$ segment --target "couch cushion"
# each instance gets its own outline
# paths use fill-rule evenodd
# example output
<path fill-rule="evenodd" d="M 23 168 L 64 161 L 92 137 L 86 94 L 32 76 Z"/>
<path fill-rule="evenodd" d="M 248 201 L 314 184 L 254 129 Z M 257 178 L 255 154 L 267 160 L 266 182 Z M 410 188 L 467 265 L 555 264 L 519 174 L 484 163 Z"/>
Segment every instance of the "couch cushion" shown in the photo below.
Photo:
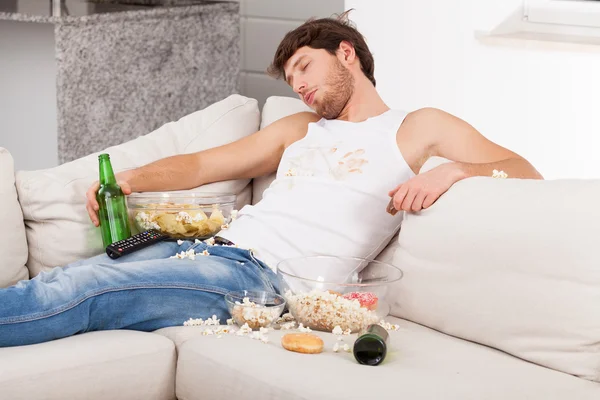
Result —
<path fill-rule="evenodd" d="M 458 182 L 430 208 L 419 213 L 408 213 L 405 217 L 399 239 L 400 247 L 393 260 L 405 273 L 397 288 L 397 302 L 392 308 L 392 314 L 458 337 L 484 344 L 547 367 L 592 380 L 600 381 L 600 256 L 597 250 L 600 237 L 600 180 L 569 180 L 543 181 L 508 179 L 503 180 L 480 177 Z M 426 168 L 439 164 L 439 160 L 432 160 Z"/>
<path fill-rule="evenodd" d="M 47 400 L 80 399 L 90 400 L 121 399 L 174 399 L 176 352 L 172 342 L 159 335 L 148 333 L 122 330 L 116 331 L 92 332 L 41 344 L 26 346 L 0 348 L 0 397 L 4 399 L 18 400 L 43 399 Z"/>
<path fill-rule="evenodd" d="M 56 167 L 40 171 L 17 172 L 17 187 L 25 219 L 29 244 L 29 259 L 27 264 L 33 277 L 44 268 L 64 265 L 102 252 L 100 230 L 91 223 L 85 209 L 85 193 L 91 184 L 98 179 L 98 153 Z M 237 95 L 233 95 L 204 109 L 167 124 L 153 132 L 123 144 L 111 147 L 102 152 L 109 152 L 115 172 L 136 168 L 162 158 L 183 153 L 191 153 L 229 143 L 255 132 L 258 128 L 260 116 L 256 100 Z M 246 179 L 203 185 L 198 191 L 232 192 L 239 195 L 238 208 L 251 201 L 251 190 Z"/>
<path fill-rule="evenodd" d="M 22 211 L 18 201 L 15 183 L 13 158 L 9 152 L 5 149 L 0 147 L 0 263 L 0 288 L 10 286 L 17 283 L 19 280 L 28 279 L 28 271 L 25 266 L 27 259 L 27 244 Z"/>
<path fill-rule="evenodd" d="M 281 332 L 276 331 L 269 333 L 270 343 L 266 344 L 249 338 L 226 335 L 219 339 L 214 336 L 199 337 L 202 327 L 178 327 L 156 331 L 178 340 L 177 397 L 185 400 L 204 399 L 209 392 L 211 399 L 429 399 L 461 400 L 468 399 L 502 400 L 565 399 L 591 400 L 600 398 L 600 385 L 523 361 L 496 350 L 445 335 L 410 322 L 389 318 L 388 321 L 400 324 L 402 330 L 390 333 L 390 351 L 384 363 L 376 367 L 358 365 L 351 353 L 331 351 L 335 340 L 332 334 L 317 332 L 325 341 L 325 352 L 317 355 L 306 355 L 285 351 L 280 344 Z M 351 345 L 356 335 L 347 336 L 344 342 Z"/>

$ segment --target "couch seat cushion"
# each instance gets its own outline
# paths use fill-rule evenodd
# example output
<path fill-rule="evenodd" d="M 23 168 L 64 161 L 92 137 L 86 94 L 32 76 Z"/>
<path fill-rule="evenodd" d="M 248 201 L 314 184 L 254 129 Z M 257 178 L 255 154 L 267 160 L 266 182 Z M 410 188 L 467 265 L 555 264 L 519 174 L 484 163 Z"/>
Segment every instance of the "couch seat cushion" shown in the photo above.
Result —
<path fill-rule="evenodd" d="M 391 332 L 390 352 L 384 363 L 376 367 L 363 366 L 356 363 L 351 353 L 333 353 L 332 348 L 336 340 L 330 333 L 316 333 L 324 339 L 326 352 L 316 355 L 306 355 L 288 352 L 279 345 L 282 334 L 289 331 L 276 331 L 269 333 L 270 343 L 266 344 L 246 337 L 225 334 L 219 339 L 215 336 L 201 336 L 202 327 L 176 327 L 163 329 L 155 332 L 172 338 L 178 346 L 177 395 L 180 399 L 357 399 L 419 399 L 472 400 L 567 399 L 590 400 L 600 398 L 600 385 L 526 362 L 496 350 L 449 336 L 407 321 L 391 318 L 387 321 L 401 324 L 401 331 Z M 351 345 L 356 335 L 346 336 L 344 342 Z"/>
<path fill-rule="evenodd" d="M 176 354 L 173 342 L 155 334 L 132 331 L 105 331 L 87 333 L 46 343 L 27 346 L 0 348 L 0 399 L 20 400 L 43 399 L 47 400 L 82 399 L 88 400 L 103 399 L 174 399 L 174 385 Z"/>

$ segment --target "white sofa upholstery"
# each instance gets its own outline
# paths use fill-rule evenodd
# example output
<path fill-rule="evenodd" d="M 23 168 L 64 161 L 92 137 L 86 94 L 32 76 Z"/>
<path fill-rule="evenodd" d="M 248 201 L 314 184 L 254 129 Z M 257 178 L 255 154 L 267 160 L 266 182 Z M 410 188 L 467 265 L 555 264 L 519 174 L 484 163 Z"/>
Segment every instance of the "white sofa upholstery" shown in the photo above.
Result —
<path fill-rule="evenodd" d="M 318 355 L 303 355 L 284 351 L 279 343 L 281 332 L 270 332 L 270 344 L 238 336 L 204 336 L 200 327 L 169 327 L 150 333 L 127 331 L 91 332 L 43 344 L 0 349 L 0 399 L 302 399 L 397 398 L 420 399 L 544 399 L 600 399 L 600 256 L 594 250 L 600 219 L 593 200 L 600 198 L 599 181 L 555 181 L 541 182 L 476 178 L 456 184 L 430 210 L 408 215 L 398 238 L 394 239 L 377 258 L 395 262 L 406 272 L 397 289 L 397 300 L 388 322 L 400 323 L 401 329 L 391 333 L 390 353 L 382 366 L 368 367 L 357 364 L 350 353 L 330 351 L 335 340 L 329 333 L 318 333 L 326 341 L 326 351 Z M 0 246 L 0 285 L 7 286 L 23 278 L 25 259 L 32 277 L 47 267 L 66 263 L 101 252 L 97 231 L 86 221 L 84 191 L 96 177 L 96 154 L 46 171 L 18 172 L 15 186 L 10 155 L 0 148 L 0 207 L 0 223 L 17 233 Z M 108 150 L 118 171 L 178 153 L 196 151 L 232 141 L 287 115 L 306 108 L 296 99 L 272 97 L 265 104 L 261 120 L 255 100 L 233 95 L 215 105 L 167 125 L 146 136 Z M 253 180 L 218 183 L 218 189 L 240 194 L 239 206 L 258 201 L 273 176 Z M 62 235 L 80 235 L 66 252 Z M 432 159 L 424 168 L 431 168 L 441 160 Z M 14 222 L 22 211 L 24 216 L 21 224 Z M 23 245 L 26 232 L 28 247 Z"/>
<path fill-rule="evenodd" d="M 331 351 L 336 339 L 330 334 L 322 334 L 327 351 L 317 356 L 305 355 L 287 352 L 280 345 L 281 331 L 268 334 L 272 343 L 264 344 L 254 339 L 225 336 L 220 339 L 200 335 L 199 330 L 178 327 L 162 329 L 156 332 L 175 340 L 179 353 L 176 377 L 176 392 L 179 399 L 273 399 L 358 399 L 495 400 L 570 399 L 587 400 L 598 399 L 600 385 L 566 374 L 525 362 L 495 349 L 452 337 L 411 322 L 390 317 L 389 321 L 400 325 L 400 331 L 391 332 L 390 341 L 392 350 L 379 367 L 358 366 L 351 353 Z"/>
<path fill-rule="evenodd" d="M 174 373 L 177 361 L 177 354 L 173 342 L 158 335 L 142 332 L 124 331 L 113 331 L 92 332 L 46 343 L 28 346 L 0 348 L 0 398 L 8 400 L 27 399 L 172 399 L 176 382 Z"/>
<path fill-rule="evenodd" d="M 10 286 L 16 284 L 19 280 L 26 279 L 29 274 L 26 264 L 28 256 L 28 249 L 25 231 L 25 227 L 23 223 L 23 216 L 16 192 L 13 162 L 12 156 L 6 149 L 0 148 L 0 222 L 2 226 L 0 233 L 0 259 L 2 262 L 0 269 L 0 287 Z"/>

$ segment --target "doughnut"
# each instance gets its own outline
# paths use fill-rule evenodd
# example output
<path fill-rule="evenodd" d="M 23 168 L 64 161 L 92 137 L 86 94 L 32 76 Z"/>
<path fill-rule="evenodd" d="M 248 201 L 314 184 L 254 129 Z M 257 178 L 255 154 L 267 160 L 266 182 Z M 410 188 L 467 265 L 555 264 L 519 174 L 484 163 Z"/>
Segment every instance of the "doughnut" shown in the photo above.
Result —
<path fill-rule="evenodd" d="M 358 300 L 361 306 L 370 310 L 373 311 L 377 309 L 378 302 L 378 298 L 374 294 L 367 292 L 351 292 L 342 296 L 346 299 L 351 300 Z"/>
<path fill-rule="evenodd" d="M 281 340 L 282 346 L 287 350 L 300 353 L 309 354 L 314 354 L 321 353 L 323 349 L 324 345 L 323 340 L 319 337 L 313 334 L 305 333 L 291 333 L 283 336 Z"/>

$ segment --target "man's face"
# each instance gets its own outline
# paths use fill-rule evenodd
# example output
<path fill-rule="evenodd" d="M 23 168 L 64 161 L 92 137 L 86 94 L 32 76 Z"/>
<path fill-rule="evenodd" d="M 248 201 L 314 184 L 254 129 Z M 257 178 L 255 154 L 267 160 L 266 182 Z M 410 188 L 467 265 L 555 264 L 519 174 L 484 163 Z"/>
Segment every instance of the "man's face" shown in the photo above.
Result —
<path fill-rule="evenodd" d="M 354 88 L 354 78 L 350 71 L 343 65 L 337 57 L 330 54 L 324 49 L 314 49 L 305 46 L 297 50 L 295 54 L 288 60 L 284 66 L 286 81 L 307 105 L 313 109 L 317 114 L 326 119 L 334 119 L 338 117 L 352 96 Z"/>

